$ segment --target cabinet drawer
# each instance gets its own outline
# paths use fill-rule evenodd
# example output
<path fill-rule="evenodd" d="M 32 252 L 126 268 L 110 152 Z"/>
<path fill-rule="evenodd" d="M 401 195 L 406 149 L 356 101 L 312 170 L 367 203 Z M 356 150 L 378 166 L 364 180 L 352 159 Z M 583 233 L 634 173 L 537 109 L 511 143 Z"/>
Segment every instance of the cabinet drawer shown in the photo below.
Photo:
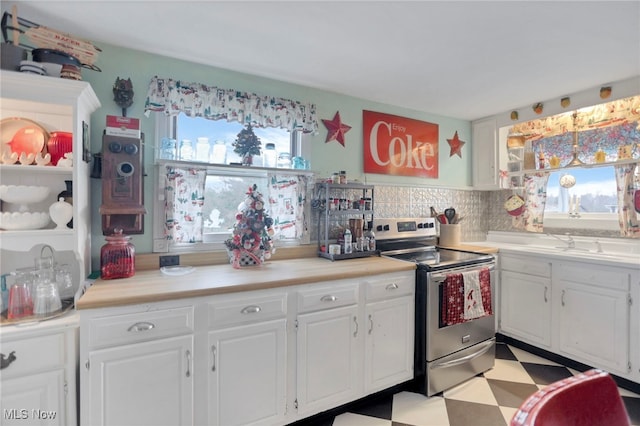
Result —
<path fill-rule="evenodd" d="M 558 278 L 567 281 L 593 285 L 625 291 L 629 291 L 630 279 L 630 272 L 617 268 L 602 266 L 595 267 L 583 264 L 568 264 L 560 263 L 554 273 L 554 278 L 556 273 Z"/>
<path fill-rule="evenodd" d="M 2 341 L 1 348 L 1 353 L 7 358 L 13 351 L 15 359 L 11 364 L 0 371 L 0 375 L 4 380 L 4 377 L 28 374 L 32 374 L 38 371 L 45 370 L 51 370 L 55 368 L 64 367 L 65 361 L 65 338 L 64 333 L 58 333 L 56 334 L 40 336 L 26 339 L 11 341 Z"/>
<path fill-rule="evenodd" d="M 551 262 L 540 259 L 526 257 L 518 257 L 507 255 L 500 255 L 500 266 L 501 270 L 507 270 L 520 273 L 545 277 L 551 277 Z"/>
<path fill-rule="evenodd" d="M 193 307 L 189 307 L 166 309 L 129 314 L 108 316 L 91 319 L 89 323 L 90 331 L 89 336 L 91 348 L 96 348 L 121 345 L 194 332 L 194 316 Z"/>
<path fill-rule="evenodd" d="M 299 290 L 297 298 L 298 302 L 298 313 L 327 309 L 355 304 L 358 302 L 358 283 L 344 280 L 335 282 L 330 285 L 313 284 L 303 289 Z"/>
<path fill-rule="evenodd" d="M 414 294 L 415 288 L 415 275 L 412 271 L 411 275 L 403 274 L 389 275 L 364 281 L 367 301 L 379 300 Z"/>
<path fill-rule="evenodd" d="M 259 322 L 286 316 L 287 294 L 283 292 L 278 292 L 274 294 L 253 294 L 249 292 L 238 296 L 227 297 L 223 296 L 217 297 L 212 301 L 208 303 L 208 324 L 209 328 L 221 328 L 236 324 L 243 324 L 255 322 Z"/>

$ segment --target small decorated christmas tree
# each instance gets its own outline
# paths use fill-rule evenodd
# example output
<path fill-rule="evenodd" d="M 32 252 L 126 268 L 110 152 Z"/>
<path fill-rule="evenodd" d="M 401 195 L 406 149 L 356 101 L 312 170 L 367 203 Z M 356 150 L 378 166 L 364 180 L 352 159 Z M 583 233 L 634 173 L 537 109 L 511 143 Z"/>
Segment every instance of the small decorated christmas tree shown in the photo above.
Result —
<path fill-rule="evenodd" d="M 262 195 L 255 184 L 247 190 L 247 198 L 239 205 L 232 236 L 224 242 L 228 249 L 231 262 L 234 268 L 251 265 L 260 265 L 264 260 L 269 259 L 275 251 L 271 237 L 274 233 L 273 227 L 273 219 L 266 213 L 264 200 Z"/>
<path fill-rule="evenodd" d="M 249 124 L 237 135 L 237 139 L 233 142 L 234 152 L 241 156 L 243 165 L 252 165 L 252 157 L 255 155 L 260 155 L 261 151 L 261 140 L 254 134 L 251 124 Z"/>

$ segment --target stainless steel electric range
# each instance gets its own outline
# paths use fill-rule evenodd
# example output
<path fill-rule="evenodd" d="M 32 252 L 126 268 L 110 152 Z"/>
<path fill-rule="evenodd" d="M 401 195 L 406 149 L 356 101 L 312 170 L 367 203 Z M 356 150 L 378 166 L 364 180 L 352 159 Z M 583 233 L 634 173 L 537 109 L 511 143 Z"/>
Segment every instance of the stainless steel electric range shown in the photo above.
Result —
<path fill-rule="evenodd" d="M 467 251 L 438 248 L 437 243 L 437 226 L 434 218 L 398 218 L 394 219 L 374 219 L 373 225 L 376 235 L 378 249 L 381 255 L 416 264 L 415 341 L 414 374 L 417 391 L 430 396 L 449 388 L 493 367 L 495 356 L 495 344 L 494 289 L 495 259 L 492 255 Z M 474 310 L 479 301 L 482 306 L 480 311 Z M 475 303 L 474 307 L 467 309 L 470 300 Z M 463 297 L 455 296 L 459 290 Z"/>

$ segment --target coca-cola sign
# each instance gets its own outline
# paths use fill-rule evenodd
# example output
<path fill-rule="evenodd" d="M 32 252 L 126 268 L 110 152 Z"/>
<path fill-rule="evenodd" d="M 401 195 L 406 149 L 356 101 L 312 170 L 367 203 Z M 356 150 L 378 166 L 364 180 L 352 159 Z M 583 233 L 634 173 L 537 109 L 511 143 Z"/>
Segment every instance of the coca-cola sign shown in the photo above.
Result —
<path fill-rule="evenodd" d="M 418 120 L 382 113 L 363 110 L 364 156 L 364 173 L 370 173 L 438 178 L 438 146 L 439 130 L 438 125 Z"/>

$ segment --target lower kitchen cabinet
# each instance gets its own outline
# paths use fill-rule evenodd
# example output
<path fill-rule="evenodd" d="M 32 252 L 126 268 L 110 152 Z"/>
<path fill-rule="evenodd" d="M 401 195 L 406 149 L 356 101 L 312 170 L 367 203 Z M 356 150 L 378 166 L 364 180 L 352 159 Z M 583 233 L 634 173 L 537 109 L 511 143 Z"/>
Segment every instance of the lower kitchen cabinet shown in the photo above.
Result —
<path fill-rule="evenodd" d="M 365 313 L 365 324 L 366 328 L 364 358 L 364 389 L 366 393 L 376 392 L 413 378 L 414 344 L 414 333 L 415 281 L 414 277 L 401 274 L 365 281 L 366 300 Z"/>
<path fill-rule="evenodd" d="M 506 335 L 587 365 L 604 370 L 637 383 L 640 370 L 640 341 L 634 333 L 638 328 L 640 313 L 637 302 L 640 295 L 640 270 L 612 264 L 593 263 L 554 259 L 529 253 L 526 257 L 501 251 L 500 258 L 501 271 L 500 278 L 501 295 L 499 331 Z"/>
<path fill-rule="evenodd" d="M 77 425 L 76 406 L 76 374 L 78 329 L 79 323 L 77 315 L 69 314 L 65 317 L 30 325 L 26 327 L 6 325 L 0 329 L 0 349 L 4 364 L 0 372 L 0 412 L 2 425 Z"/>
<path fill-rule="evenodd" d="M 91 353 L 89 357 L 89 376 L 90 388 L 83 390 L 90 393 L 89 410 L 89 425 L 193 425 L 193 335 L 187 335 L 98 350 Z"/>
<path fill-rule="evenodd" d="M 558 276 L 553 283 L 559 296 L 560 305 L 558 311 L 559 336 L 558 347 L 561 354 L 588 364 L 598 366 L 618 375 L 624 375 L 630 373 L 630 310 L 631 304 L 630 287 L 630 274 L 617 268 L 597 267 L 584 265 L 559 263 L 553 274 Z"/>
<path fill-rule="evenodd" d="M 201 371 L 207 382 L 207 416 L 206 424 L 222 426 L 245 425 L 270 425 L 283 424 L 286 412 L 286 376 L 287 368 L 286 345 L 286 307 L 287 293 L 279 290 L 247 292 L 241 295 L 228 295 L 210 298 L 208 305 L 208 318 L 209 328 L 206 352 L 206 371 Z"/>
<path fill-rule="evenodd" d="M 360 360 L 359 341 L 360 324 L 358 322 L 358 309 L 355 305 L 336 308 L 298 315 L 297 322 L 297 408 L 299 415 L 315 413 L 341 404 L 356 398 L 359 392 L 358 360 Z"/>
<path fill-rule="evenodd" d="M 194 425 L 194 307 L 184 302 L 177 307 L 175 303 L 161 303 L 86 310 L 80 310 L 80 384 L 81 424 L 94 426 L 105 425 Z"/>
<path fill-rule="evenodd" d="M 501 269 L 500 274 L 501 291 L 500 298 L 500 328 L 502 332 L 522 339 L 527 342 L 547 349 L 551 347 L 551 313 L 552 309 L 551 274 L 551 263 L 543 259 L 534 259 L 527 257 L 501 255 L 500 260 Z"/>
<path fill-rule="evenodd" d="M 81 413 L 82 425 L 125 425 L 284 425 L 347 403 L 379 390 L 399 384 L 413 377 L 414 270 L 402 273 L 384 274 L 369 280 L 350 279 L 120 307 L 80 310 Z"/>
<path fill-rule="evenodd" d="M 294 404 L 298 414 L 302 416 L 316 413 L 336 406 L 356 398 L 361 391 L 361 373 L 359 369 L 361 365 L 361 321 L 358 308 L 360 299 L 358 282 L 354 280 L 340 280 L 329 285 L 321 283 L 300 287 L 295 293 L 297 297 L 296 336 L 296 398 Z"/>

